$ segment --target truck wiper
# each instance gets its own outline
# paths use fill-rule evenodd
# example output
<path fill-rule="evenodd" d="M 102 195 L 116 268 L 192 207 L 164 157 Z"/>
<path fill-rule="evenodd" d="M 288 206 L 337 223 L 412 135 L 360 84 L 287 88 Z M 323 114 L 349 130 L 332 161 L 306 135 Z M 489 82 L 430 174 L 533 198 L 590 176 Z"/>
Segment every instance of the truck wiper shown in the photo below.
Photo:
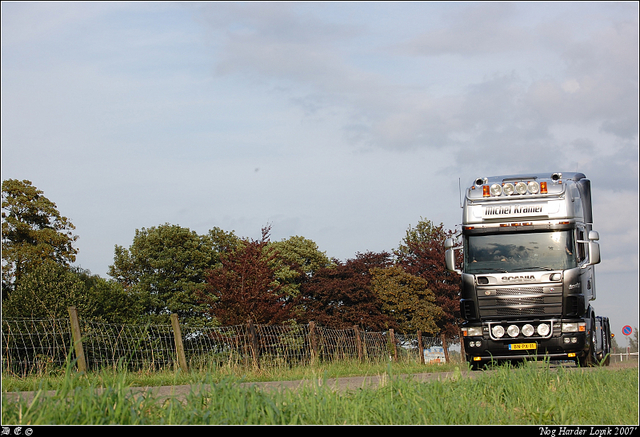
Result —
<path fill-rule="evenodd" d="M 532 271 L 537 270 L 552 271 L 557 270 L 550 267 L 542 266 L 527 266 L 529 267 L 516 268 L 509 270 L 513 272 L 518 271 L 525 271 L 523 270 Z"/>

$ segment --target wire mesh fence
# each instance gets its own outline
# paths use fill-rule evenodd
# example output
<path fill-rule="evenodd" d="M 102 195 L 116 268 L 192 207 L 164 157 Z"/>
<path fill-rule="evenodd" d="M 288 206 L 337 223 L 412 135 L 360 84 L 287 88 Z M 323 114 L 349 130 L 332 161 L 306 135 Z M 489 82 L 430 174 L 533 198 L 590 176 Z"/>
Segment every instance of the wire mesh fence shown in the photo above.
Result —
<path fill-rule="evenodd" d="M 418 332 L 414 335 L 399 335 L 392 332 L 365 332 L 356 327 L 349 329 L 336 329 L 319 326 L 313 323 L 293 325 L 254 325 L 250 322 L 245 325 L 209 328 L 180 326 L 176 336 L 176 327 L 171 325 L 135 324 L 112 324 L 78 318 L 80 341 L 74 339 L 73 320 L 62 318 L 45 320 L 35 319 L 2 319 L 2 372 L 19 375 L 41 374 L 65 367 L 69 360 L 83 360 L 87 371 L 124 366 L 129 370 L 142 370 L 153 371 L 183 367 L 190 369 L 201 369 L 224 365 L 281 366 L 305 365 L 320 362 L 348 359 L 373 360 L 424 360 L 426 350 L 443 347 L 450 353 L 456 354 L 446 343 L 455 346 L 458 339 L 423 337 Z"/>
<path fill-rule="evenodd" d="M 2 369 L 18 375 L 35 373 L 39 374 L 46 373 L 56 367 L 60 367 L 65 364 L 66 360 L 70 353 L 71 337 L 71 332 L 68 319 L 51 319 L 47 320 L 31 319 L 17 319 L 15 320 L 3 320 L 2 327 Z"/>

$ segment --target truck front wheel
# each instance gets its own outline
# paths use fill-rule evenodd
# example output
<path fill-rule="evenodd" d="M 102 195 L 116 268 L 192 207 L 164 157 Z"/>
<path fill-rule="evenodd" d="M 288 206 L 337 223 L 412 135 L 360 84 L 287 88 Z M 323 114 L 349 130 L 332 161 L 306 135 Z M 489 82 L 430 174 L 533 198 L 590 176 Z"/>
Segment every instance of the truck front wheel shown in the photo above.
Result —
<path fill-rule="evenodd" d="M 595 355 L 595 347 L 596 343 L 595 332 L 595 324 L 593 320 L 592 320 L 590 332 L 592 333 L 587 337 L 588 349 L 583 356 L 578 358 L 578 363 L 580 367 L 587 367 L 595 365 L 597 362 L 597 358 Z"/>

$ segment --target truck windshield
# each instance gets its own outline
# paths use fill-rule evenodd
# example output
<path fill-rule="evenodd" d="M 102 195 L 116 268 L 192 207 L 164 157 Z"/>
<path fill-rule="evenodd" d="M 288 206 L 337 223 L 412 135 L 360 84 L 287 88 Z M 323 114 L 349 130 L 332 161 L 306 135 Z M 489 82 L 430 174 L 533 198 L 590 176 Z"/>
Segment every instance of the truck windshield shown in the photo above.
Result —
<path fill-rule="evenodd" d="M 573 231 L 554 231 L 508 234 L 480 235 L 471 235 L 466 237 L 465 264 L 465 272 L 472 273 L 506 272 L 568 269 L 577 267 L 577 260 L 574 242 Z"/>

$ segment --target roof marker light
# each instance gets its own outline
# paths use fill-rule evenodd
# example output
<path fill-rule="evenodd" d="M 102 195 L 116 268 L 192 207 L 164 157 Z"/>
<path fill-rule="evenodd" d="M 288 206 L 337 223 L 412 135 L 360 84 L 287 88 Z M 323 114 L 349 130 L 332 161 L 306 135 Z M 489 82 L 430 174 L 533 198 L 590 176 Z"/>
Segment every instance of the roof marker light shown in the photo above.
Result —
<path fill-rule="evenodd" d="M 483 185 L 483 197 L 490 197 L 490 187 L 487 185 Z"/>
<path fill-rule="evenodd" d="M 542 194 L 546 194 L 548 193 L 547 188 L 547 182 L 541 182 L 540 185 L 540 193 Z"/>

